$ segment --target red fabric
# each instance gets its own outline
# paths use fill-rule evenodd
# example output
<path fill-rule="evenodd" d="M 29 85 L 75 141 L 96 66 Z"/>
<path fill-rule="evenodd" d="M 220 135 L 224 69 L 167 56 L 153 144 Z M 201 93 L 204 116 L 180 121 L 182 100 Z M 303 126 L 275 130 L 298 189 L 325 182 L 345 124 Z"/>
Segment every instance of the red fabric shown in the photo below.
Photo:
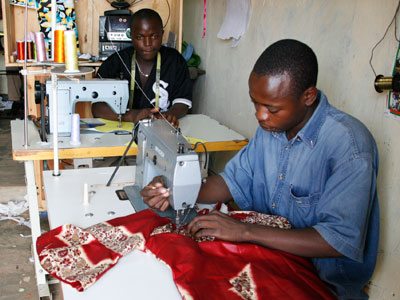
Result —
<path fill-rule="evenodd" d="M 139 213 L 119 218 L 92 226 L 85 230 L 79 228 L 72 225 L 64 225 L 54 229 L 40 236 L 37 240 L 37 251 L 41 265 L 46 270 L 54 277 L 70 285 L 79 291 L 83 291 L 95 282 L 111 268 L 115 265 L 122 256 L 128 253 L 135 248 L 143 250 L 145 242 L 154 228 L 167 224 L 171 221 L 166 218 L 161 218 L 156 214 L 150 210 L 146 210 Z"/>
<path fill-rule="evenodd" d="M 251 244 L 235 244 L 223 241 L 203 242 L 199 243 L 184 237 L 171 233 L 153 236 L 146 244 L 146 248 L 171 267 L 175 282 L 182 295 L 187 291 L 193 299 L 210 299 L 211 294 L 213 299 L 331 299 L 336 299 L 327 287 L 319 278 L 314 267 L 309 260 L 282 252 Z M 245 290 L 249 283 L 237 284 L 235 289 L 231 282 L 235 280 L 246 267 L 251 269 L 248 279 L 253 282 L 254 292 L 248 287 L 248 292 L 244 292 L 240 295 L 240 290 Z"/>
<path fill-rule="evenodd" d="M 82 291 L 92 284 L 117 262 L 120 257 L 135 248 L 150 252 L 170 266 L 177 288 L 184 299 L 323 299 L 336 299 L 324 283 L 319 279 L 313 266 L 309 260 L 282 252 L 247 243 L 233 243 L 216 240 L 205 239 L 201 242 L 192 240 L 182 229 L 179 234 L 173 233 L 174 227 L 167 218 L 161 218 L 150 210 L 142 212 L 96 225 L 84 230 L 68 225 L 57 228 L 39 237 L 37 247 L 41 263 L 52 275 Z M 285 218 L 260 214 L 252 212 L 230 212 L 231 216 L 247 222 L 290 229 L 290 225 Z M 82 257 L 89 257 L 82 269 Z M 72 276 L 64 276 L 71 270 L 75 270 Z M 91 276 L 95 269 L 95 276 Z M 69 258 L 63 261 L 63 257 Z"/>

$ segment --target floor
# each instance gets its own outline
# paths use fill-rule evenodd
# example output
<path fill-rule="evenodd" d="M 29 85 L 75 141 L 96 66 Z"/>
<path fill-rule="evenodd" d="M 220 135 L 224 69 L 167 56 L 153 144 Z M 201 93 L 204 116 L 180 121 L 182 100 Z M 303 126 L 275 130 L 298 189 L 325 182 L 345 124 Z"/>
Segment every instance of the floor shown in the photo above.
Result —
<path fill-rule="evenodd" d="M 6 220 L 7 215 L 0 213 L 0 300 L 39 299 L 34 272 L 34 266 L 32 257 L 31 246 L 30 228 L 15 221 L 10 219 Z M 11 151 L 10 120 L 23 117 L 23 111 L 20 105 L 13 106 L 13 109 L 0 112 L 0 203 L 3 213 L 9 201 L 16 203 L 23 201 L 26 193 L 23 164 L 12 160 Z M 52 286 L 52 300 L 61 300 L 62 298 L 58 284 Z M 41 213 L 41 220 L 42 230 L 48 230 L 48 225 L 47 218 L 45 213 Z M 29 212 L 27 211 L 17 216 L 21 220 L 29 221 Z"/>

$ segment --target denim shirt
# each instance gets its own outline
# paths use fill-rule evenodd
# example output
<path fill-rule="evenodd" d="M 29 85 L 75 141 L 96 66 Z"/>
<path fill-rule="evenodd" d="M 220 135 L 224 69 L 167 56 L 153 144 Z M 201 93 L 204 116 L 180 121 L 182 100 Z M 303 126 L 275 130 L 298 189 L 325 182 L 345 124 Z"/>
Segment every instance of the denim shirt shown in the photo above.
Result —
<path fill-rule="evenodd" d="M 318 96 L 319 104 L 310 119 L 294 138 L 288 140 L 284 132 L 268 132 L 259 127 L 254 138 L 226 165 L 224 172 L 220 174 L 225 181 L 236 203 L 244 210 L 250 210 L 287 217 L 294 228 L 303 228 L 312 227 L 334 248 L 344 256 L 339 258 L 313 258 L 312 260 L 320 276 L 340 299 L 368 299 L 368 295 L 362 290 L 371 277 L 375 267 L 379 235 L 379 212 L 376 185 L 378 165 L 378 152 L 374 139 L 366 127 L 358 120 L 338 110 L 329 104 L 325 95 L 320 90 Z"/>

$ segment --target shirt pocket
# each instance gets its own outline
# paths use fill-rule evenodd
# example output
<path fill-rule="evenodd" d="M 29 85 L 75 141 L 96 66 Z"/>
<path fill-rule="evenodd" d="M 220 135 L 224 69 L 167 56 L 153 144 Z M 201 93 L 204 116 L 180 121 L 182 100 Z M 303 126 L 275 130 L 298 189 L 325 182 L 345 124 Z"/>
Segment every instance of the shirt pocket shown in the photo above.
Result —
<path fill-rule="evenodd" d="M 295 205 L 296 206 L 304 208 L 310 207 L 318 203 L 318 202 L 320 198 L 320 193 L 309 193 L 291 184 L 290 187 L 289 197 Z"/>

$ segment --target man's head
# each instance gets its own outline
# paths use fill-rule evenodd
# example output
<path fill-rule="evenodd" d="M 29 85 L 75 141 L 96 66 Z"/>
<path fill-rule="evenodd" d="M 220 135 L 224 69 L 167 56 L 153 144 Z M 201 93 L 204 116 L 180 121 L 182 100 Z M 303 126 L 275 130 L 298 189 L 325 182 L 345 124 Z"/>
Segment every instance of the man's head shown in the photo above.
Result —
<path fill-rule="evenodd" d="M 311 116 L 316 106 L 317 91 L 316 86 L 318 67 L 317 60 L 315 55 L 311 48 L 301 42 L 294 40 L 281 40 L 268 47 L 261 55 L 258 59 L 253 69 L 249 79 L 250 96 L 256 109 L 256 117 L 259 123 L 262 128 L 269 131 L 286 132 L 288 137 L 291 138 L 303 127 Z"/>
<path fill-rule="evenodd" d="M 164 33 L 162 20 L 159 14 L 155 11 L 151 9 L 141 9 L 133 14 L 131 21 L 131 36 L 133 45 L 137 53 L 138 58 L 145 61 L 149 61 L 154 60 L 161 46 L 163 34 Z"/>

